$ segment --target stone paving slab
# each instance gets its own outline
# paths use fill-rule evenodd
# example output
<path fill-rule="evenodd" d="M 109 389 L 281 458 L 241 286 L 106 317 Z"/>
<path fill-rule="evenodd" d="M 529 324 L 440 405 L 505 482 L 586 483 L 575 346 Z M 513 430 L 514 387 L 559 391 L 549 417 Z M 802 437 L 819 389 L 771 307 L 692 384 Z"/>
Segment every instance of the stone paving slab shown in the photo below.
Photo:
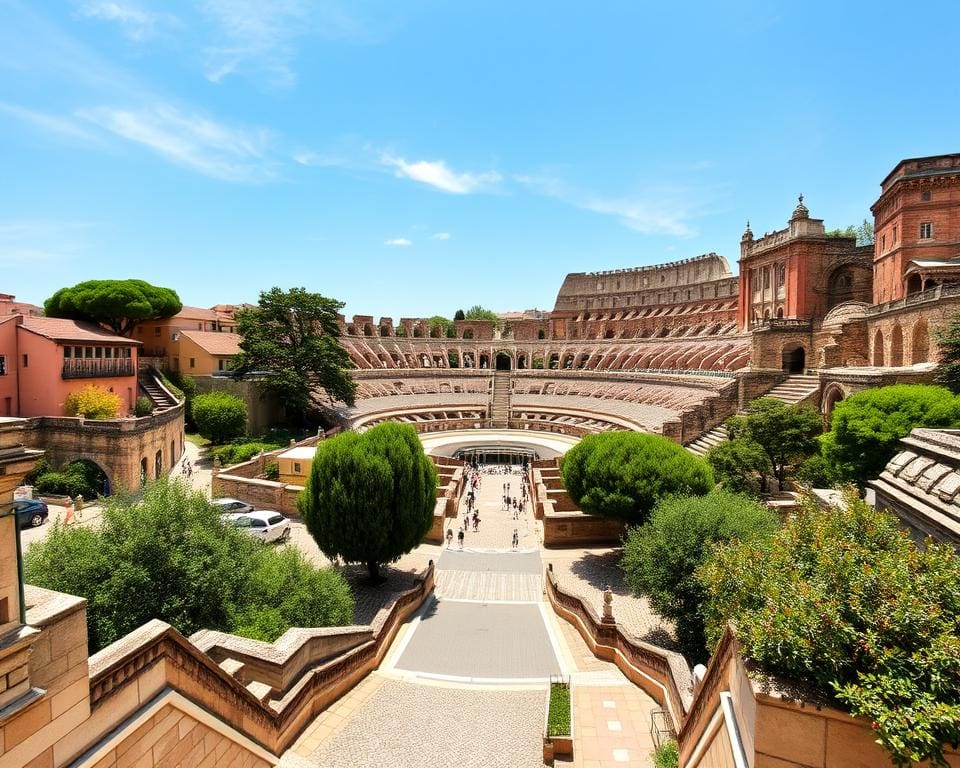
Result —
<path fill-rule="evenodd" d="M 560 673 L 560 668 L 538 604 L 490 604 L 431 599 L 425 606 L 418 625 L 396 663 L 396 670 L 467 679 L 534 679 Z"/>
<path fill-rule="evenodd" d="M 543 569 L 541 558 L 539 551 L 489 553 L 470 551 L 446 550 L 440 557 L 437 564 L 438 570 L 479 571 L 485 572 L 542 575 Z"/>
<path fill-rule="evenodd" d="M 540 601 L 543 595 L 543 577 L 538 575 L 451 570 L 440 570 L 436 574 L 435 593 L 439 598 L 455 600 L 525 602 L 536 603 Z"/>
<path fill-rule="evenodd" d="M 466 689 L 387 680 L 343 722 L 336 723 L 326 739 L 310 742 L 317 745 L 307 758 L 312 765 L 328 768 L 368 768 L 375 766 L 394 768 L 542 768 L 542 724 L 545 690 L 513 691 Z"/>

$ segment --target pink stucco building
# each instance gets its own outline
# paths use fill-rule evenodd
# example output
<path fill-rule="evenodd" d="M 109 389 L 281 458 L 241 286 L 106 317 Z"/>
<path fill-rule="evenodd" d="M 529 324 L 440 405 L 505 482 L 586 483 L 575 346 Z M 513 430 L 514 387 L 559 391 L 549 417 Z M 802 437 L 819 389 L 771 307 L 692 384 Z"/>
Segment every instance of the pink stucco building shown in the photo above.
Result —
<path fill-rule="evenodd" d="M 0 416 L 62 416 L 67 395 L 92 383 L 120 395 L 127 410 L 133 410 L 137 395 L 138 342 L 115 334 L 94 324 L 64 319 L 17 315 L 0 319 Z"/>

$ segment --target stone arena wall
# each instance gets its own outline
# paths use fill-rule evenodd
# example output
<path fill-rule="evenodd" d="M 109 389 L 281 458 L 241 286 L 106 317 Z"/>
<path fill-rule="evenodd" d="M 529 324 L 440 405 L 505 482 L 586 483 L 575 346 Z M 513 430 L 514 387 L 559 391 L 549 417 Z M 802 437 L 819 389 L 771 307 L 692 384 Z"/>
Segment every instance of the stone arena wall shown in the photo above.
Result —
<path fill-rule="evenodd" d="M 174 407 L 147 417 L 106 420 L 92 420 L 79 417 L 38 417 L 30 419 L 23 437 L 29 446 L 45 450 L 47 459 L 55 467 L 80 459 L 90 460 L 98 465 L 107 475 L 112 490 L 123 489 L 135 490 L 141 487 L 141 461 L 146 459 L 147 479 L 156 479 L 156 454 L 161 455 L 160 474 L 167 474 L 182 456 L 184 433 L 184 407 L 182 403 Z"/>

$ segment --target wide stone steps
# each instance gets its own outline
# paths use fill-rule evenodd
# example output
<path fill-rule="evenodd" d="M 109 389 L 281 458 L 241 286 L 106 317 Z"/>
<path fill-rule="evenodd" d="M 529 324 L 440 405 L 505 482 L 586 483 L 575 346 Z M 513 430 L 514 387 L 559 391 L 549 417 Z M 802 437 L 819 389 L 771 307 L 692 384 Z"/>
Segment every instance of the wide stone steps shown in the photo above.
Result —
<path fill-rule="evenodd" d="M 815 376 L 798 375 L 789 377 L 783 382 L 769 391 L 766 396 L 775 398 L 789 405 L 800 403 L 812 397 L 819 390 L 819 379 Z"/>
<path fill-rule="evenodd" d="M 493 428 L 507 428 L 509 421 L 511 398 L 511 379 L 509 371 L 496 371 L 494 375 L 490 417 Z"/>
<path fill-rule="evenodd" d="M 704 458 L 711 448 L 728 440 L 728 434 L 725 425 L 720 425 L 703 434 L 695 440 L 687 445 L 687 449 L 696 455 Z"/>
<path fill-rule="evenodd" d="M 175 406 L 178 402 L 164 391 L 150 374 L 142 374 L 139 382 L 141 391 L 150 399 L 154 406 L 155 410 L 164 410 Z"/>
<path fill-rule="evenodd" d="M 516 573 L 482 572 L 462 570 L 449 570 L 439 569 L 436 574 L 435 593 L 438 598 L 456 600 L 468 600 L 490 602 L 540 602 L 543 594 L 543 577 L 539 575 Z"/>

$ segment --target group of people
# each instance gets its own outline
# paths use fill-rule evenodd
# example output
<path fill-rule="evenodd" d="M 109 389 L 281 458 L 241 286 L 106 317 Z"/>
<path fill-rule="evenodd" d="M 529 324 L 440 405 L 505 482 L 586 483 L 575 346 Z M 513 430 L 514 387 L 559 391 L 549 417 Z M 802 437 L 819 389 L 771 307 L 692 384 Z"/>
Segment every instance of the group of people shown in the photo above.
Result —
<path fill-rule="evenodd" d="M 193 470 L 193 466 L 189 459 L 190 458 L 184 458 L 183 465 L 182 463 L 181 473 L 183 477 L 190 478 L 192 477 Z"/>
<path fill-rule="evenodd" d="M 511 494 L 512 481 L 507 481 L 502 484 L 502 511 L 508 512 L 512 511 L 514 520 L 518 520 L 520 513 L 524 511 L 528 496 L 527 486 L 523 479 L 523 470 L 511 466 L 474 464 L 468 464 L 464 516 L 458 528 L 457 534 L 458 548 L 463 549 L 466 533 L 472 528 L 474 532 L 478 532 L 481 521 L 477 507 L 477 499 L 482 483 L 482 476 L 486 474 L 513 474 L 518 472 L 521 476 L 518 484 L 520 487 L 519 496 Z M 517 549 L 519 545 L 519 530 L 514 528 L 512 536 L 512 549 Z M 453 528 L 448 528 L 446 535 L 447 547 L 452 546 L 453 536 Z"/>

